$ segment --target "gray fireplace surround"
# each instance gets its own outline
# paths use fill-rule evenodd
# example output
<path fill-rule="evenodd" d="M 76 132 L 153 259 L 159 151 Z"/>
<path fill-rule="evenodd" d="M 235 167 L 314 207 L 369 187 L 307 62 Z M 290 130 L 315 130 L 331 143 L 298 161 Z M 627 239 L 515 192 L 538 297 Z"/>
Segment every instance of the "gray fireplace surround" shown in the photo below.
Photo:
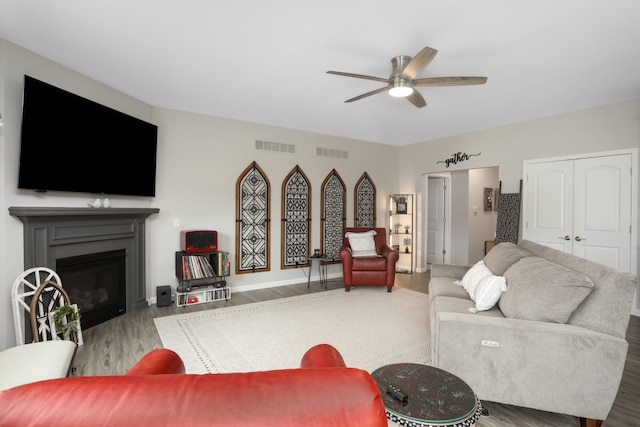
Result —
<path fill-rule="evenodd" d="M 82 208 L 60 207 L 9 207 L 9 214 L 23 221 L 24 251 L 24 270 L 38 265 L 56 269 L 56 259 L 123 249 L 126 253 L 126 311 L 133 312 L 147 306 L 145 272 L 145 221 L 148 216 L 160 212 L 155 208 Z"/>

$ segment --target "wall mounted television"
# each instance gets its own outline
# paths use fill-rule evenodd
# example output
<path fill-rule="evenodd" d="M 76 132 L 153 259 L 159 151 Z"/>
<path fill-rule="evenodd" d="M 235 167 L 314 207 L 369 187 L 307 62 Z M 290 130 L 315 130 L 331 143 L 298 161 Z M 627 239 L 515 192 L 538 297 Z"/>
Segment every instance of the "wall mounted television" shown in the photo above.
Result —
<path fill-rule="evenodd" d="M 25 75 L 23 98 L 23 109 L 18 188 L 42 191 L 60 191 L 89 193 L 110 195 L 155 196 L 157 136 L 157 126 Z"/>

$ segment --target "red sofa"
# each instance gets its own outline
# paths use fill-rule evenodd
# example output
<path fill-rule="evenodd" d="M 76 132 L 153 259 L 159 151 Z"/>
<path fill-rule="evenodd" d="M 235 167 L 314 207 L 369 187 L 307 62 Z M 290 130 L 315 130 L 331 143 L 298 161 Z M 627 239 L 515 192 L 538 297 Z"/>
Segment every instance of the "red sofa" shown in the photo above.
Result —
<path fill-rule="evenodd" d="M 27 384 L 0 392 L 0 427 L 66 426 L 89 427 L 225 426 L 350 426 L 387 427 L 387 422 L 380 392 L 374 380 L 366 371 L 346 367 L 340 353 L 330 345 L 322 344 L 308 350 L 301 360 L 300 369 L 290 369 L 258 372 L 202 375 L 184 374 L 184 366 L 179 356 L 170 350 L 160 349 L 151 351 L 123 376 L 70 377 Z"/>
<path fill-rule="evenodd" d="M 365 285 L 368 286 L 386 286 L 388 292 L 391 292 L 394 285 L 396 264 L 399 258 L 398 252 L 392 249 L 386 242 L 387 232 L 386 228 L 345 228 L 345 232 L 344 242 L 339 251 L 339 255 L 343 266 L 343 278 L 346 292 L 350 291 L 351 286 Z M 375 229 L 376 235 L 374 236 L 376 251 L 379 257 L 353 257 L 350 245 L 346 233 L 360 233 Z"/>

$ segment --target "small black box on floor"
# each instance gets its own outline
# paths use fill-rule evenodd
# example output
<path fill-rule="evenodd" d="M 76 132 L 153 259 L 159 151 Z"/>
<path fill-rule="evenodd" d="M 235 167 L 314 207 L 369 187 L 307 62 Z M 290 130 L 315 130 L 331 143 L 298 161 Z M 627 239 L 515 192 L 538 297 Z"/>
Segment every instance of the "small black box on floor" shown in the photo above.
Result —
<path fill-rule="evenodd" d="M 156 286 L 157 296 L 157 305 L 158 307 L 165 306 L 169 306 L 172 304 L 171 295 L 171 287 L 169 286 L 158 286 L 157 288 Z"/>

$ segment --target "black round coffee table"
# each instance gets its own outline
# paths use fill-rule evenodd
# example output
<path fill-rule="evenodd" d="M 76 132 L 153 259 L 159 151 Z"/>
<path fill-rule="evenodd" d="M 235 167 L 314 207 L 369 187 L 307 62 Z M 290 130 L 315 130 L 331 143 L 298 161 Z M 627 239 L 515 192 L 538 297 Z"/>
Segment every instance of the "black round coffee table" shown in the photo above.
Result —
<path fill-rule="evenodd" d="M 427 365 L 408 363 L 400 363 L 380 367 L 371 374 L 381 391 L 388 419 L 402 426 L 415 427 L 449 426 L 460 427 L 473 426 L 482 413 L 482 406 L 472 389 L 462 380 L 449 372 Z M 406 403 L 402 401 L 406 395 Z"/>

